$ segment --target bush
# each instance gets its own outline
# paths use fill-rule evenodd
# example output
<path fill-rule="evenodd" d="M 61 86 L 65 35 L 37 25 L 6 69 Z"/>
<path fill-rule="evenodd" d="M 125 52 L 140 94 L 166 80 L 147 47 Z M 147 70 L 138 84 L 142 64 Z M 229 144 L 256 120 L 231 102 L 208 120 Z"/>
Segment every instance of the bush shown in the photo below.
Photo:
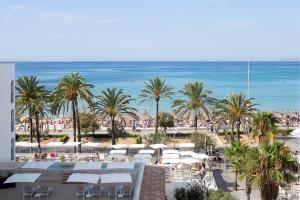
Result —
<path fill-rule="evenodd" d="M 236 198 L 232 196 L 229 192 L 225 192 L 220 190 L 213 191 L 215 190 L 211 190 L 207 193 L 206 200 L 237 200 Z"/>
<path fill-rule="evenodd" d="M 195 145 L 195 149 L 196 151 L 200 151 L 201 149 L 205 149 L 205 145 L 207 147 L 212 146 L 214 147 L 215 146 L 215 142 L 213 138 L 207 134 L 205 133 L 193 133 L 192 136 L 192 140 Z M 206 141 L 206 145 L 205 143 Z"/>
<path fill-rule="evenodd" d="M 186 187 L 178 188 L 175 190 L 175 194 L 174 196 L 176 200 L 204 200 L 205 198 L 206 190 L 203 186 L 199 185 L 189 185 Z"/>
<path fill-rule="evenodd" d="M 60 137 L 60 142 L 64 142 L 64 143 L 68 141 L 69 137 L 67 134 L 64 135 Z"/>
<path fill-rule="evenodd" d="M 141 135 L 137 135 L 135 139 L 136 144 L 141 144 L 142 143 L 142 139 Z"/>
<path fill-rule="evenodd" d="M 289 135 L 290 132 L 294 130 L 293 129 L 287 128 L 277 128 L 275 131 L 276 134 L 283 135 L 284 136 Z"/>

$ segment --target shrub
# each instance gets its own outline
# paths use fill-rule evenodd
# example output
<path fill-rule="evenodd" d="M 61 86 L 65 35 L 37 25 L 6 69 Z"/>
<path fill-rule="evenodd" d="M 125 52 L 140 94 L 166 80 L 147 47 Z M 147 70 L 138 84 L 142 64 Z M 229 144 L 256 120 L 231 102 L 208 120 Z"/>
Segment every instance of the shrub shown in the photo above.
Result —
<path fill-rule="evenodd" d="M 142 139 L 141 135 L 137 135 L 135 138 L 136 145 L 137 144 L 141 144 L 142 143 Z"/>
<path fill-rule="evenodd" d="M 199 185 L 188 185 L 187 187 L 177 188 L 175 191 L 175 195 L 174 195 L 176 200 L 204 200 L 205 198 L 206 190 L 203 186 Z"/>
<path fill-rule="evenodd" d="M 65 143 L 69 138 L 70 137 L 66 134 L 60 137 L 60 142 L 64 142 Z"/>
<path fill-rule="evenodd" d="M 214 147 L 215 146 L 215 142 L 213 138 L 207 134 L 205 133 L 193 133 L 192 136 L 192 140 L 195 145 L 195 149 L 196 151 L 200 151 L 201 149 L 205 149 L 205 145 L 207 147 L 212 146 Z M 206 141 L 206 145 L 205 143 Z"/>
<path fill-rule="evenodd" d="M 225 192 L 220 190 L 213 191 L 215 190 L 211 190 L 207 193 L 206 200 L 237 200 L 236 198 L 232 196 L 229 192 Z"/>

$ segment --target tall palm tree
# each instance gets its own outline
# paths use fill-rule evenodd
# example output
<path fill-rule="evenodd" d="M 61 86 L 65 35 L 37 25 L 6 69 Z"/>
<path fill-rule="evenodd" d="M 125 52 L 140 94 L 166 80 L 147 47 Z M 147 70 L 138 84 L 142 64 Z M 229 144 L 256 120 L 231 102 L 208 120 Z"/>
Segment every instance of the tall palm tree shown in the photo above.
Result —
<path fill-rule="evenodd" d="M 141 90 L 139 97 L 141 99 L 141 103 L 145 101 L 150 101 L 155 100 L 156 104 L 156 114 L 155 133 L 157 136 L 158 132 L 158 119 L 159 107 L 159 103 L 160 99 L 164 98 L 168 98 L 170 99 L 174 93 L 173 91 L 173 87 L 168 83 L 165 82 L 165 80 L 158 77 L 151 79 L 144 83 L 144 88 L 145 89 Z"/>
<path fill-rule="evenodd" d="M 233 93 L 229 95 L 229 96 L 222 100 L 217 102 L 216 105 L 216 110 L 215 112 L 220 115 L 222 119 L 227 120 L 231 123 L 232 137 L 234 134 L 234 129 L 236 125 L 236 129 L 238 140 L 239 142 L 240 138 L 240 127 L 242 123 L 247 124 L 249 124 L 250 119 L 253 117 L 253 113 L 256 109 L 254 107 L 256 104 L 253 103 L 254 98 L 251 98 L 247 99 L 245 94 L 241 93 Z"/>
<path fill-rule="evenodd" d="M 237 190 L 237 184 L 238 174 L 241 173 L 242 170 L 244 165 L 244 156 L 248 149 L 248 147 L 238 141 L 233 141 L 235 142 L 232 142 L 230 147 L 225 148 L 225 149 L 224 153 L 226 157 L 230 159 L 233 165 L 234 176 L 234 180 L 233 189 L 236 190 Z"/>
<path fill-rule="evenodd" d="M 94 104 L 95 111 L 100 118 L 104 119 L 108 117 L 109 117 L 111 121 L 112 139 L 112 145 L 116 145 L 116 134 L 115 130 L 116 126 L 116 118 L 121 118 L 119 119 L 125 120 L 124 117 L 126 116 L 130 116 L 134 118 L 134 119 L 138 119 L 138 117 L 136 113 L 138 109 L 136 109 L 130 105 L 133 100 L 134 102 L 134 100 L 131 96 L 124 93 L 122 89 L 119 90 L 115 88 L 107 88 L 107 90 L 101 92 L 100 96 L 97 96 L 96 99 L 95 106 Z"/>
<path fill-rule="evenodd" d="M 175 114 L 176 114 L 182 117 L 188 117 L 193 116 L 194 120 L 195 133 L 196 131 L 197 133 L 197 122 L 201 112 L 202 110 L 207 116 L 211 115 L 209 113 L 208 104 L 210 104 L 213 100 L 213 98 L 209 96 L 212 92 L 209 90 L 205 89 L 203 82 L 196 82 L 192 83 L 189 83 L 184 86 L 183 90 L 178 91 L 188 98 L 183 100 L 184 99 L 175 100 L 172 107 L 176 108 Z"/>
<path fill-rule="evenodd" d="M 70 105 L 72 109 L 73 123 L 73 131 L 74 143 L 77 135 L 79 143 L 81 140 L 80 122 L 79 115 L 79 109 L 78 105 L 79 101 L 91 104 L 92 99 L 93 95 L 91 90 L 94 86 L 91 84 L 86 83 L 86 79 L 78 73 L 72 73 L 65 76 L 60 80 L 55 89 L 53 95 L 53 104 L 52 111 L 56 114 L 60 114 L 61 111 L 68 112 Z M 79 145 L 79 152 L 81 149 Z M 76 133 L 76 127 L 78 132 Z M 76 148 L 73 149 L 76 151 Z"/>
<path fill-rule="evenodd" d="M 32 144 L 33 140 L 34 131 L 33 126 L 33 113 L 34 101 L 38 98 L 40 90 L 42 89 L 42 87 L 39 83 L 39 81 L 36 76 L 24 76 L 17 79 L 17 83 L 16 88 L 17 92 L 16 99 L 16 107 L 17 113 L 23 114 L 27 113 L 28 115 L 30 130 L 30 141 Z"/>
<path fill-rule="evenodd" d="M 267 135 L 268 132 L 271 132 L 275 130 L 276 128 L 276 124 L 277 120 L 274 114 L 269 112 L 259 112 L 254 116 L 252 124 L 252 127 L 254 135 L 259 135 L 259 143 L 266 142 L 268 142 Z"/>

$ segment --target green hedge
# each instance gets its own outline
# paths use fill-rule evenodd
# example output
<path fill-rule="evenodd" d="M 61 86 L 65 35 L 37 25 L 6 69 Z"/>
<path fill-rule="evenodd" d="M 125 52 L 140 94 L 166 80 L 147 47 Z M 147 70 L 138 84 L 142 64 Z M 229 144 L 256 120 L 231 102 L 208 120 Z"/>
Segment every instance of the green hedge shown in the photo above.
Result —
<path fill-rule="evenodd" d="M 48 134 L 50 135 L 43 135 L 41 136 L 41 140 L 44 140 L 52 138 L 56 138 L 60 140 L 62 142 L 66 142 L 69 138 L 67 134 L 61 135 L 54 135 Z M 24 134 L 16 134 L 16 140 L 17 142 L 22 141 L 29 141 L 30 139 L 30 135 Z"/>

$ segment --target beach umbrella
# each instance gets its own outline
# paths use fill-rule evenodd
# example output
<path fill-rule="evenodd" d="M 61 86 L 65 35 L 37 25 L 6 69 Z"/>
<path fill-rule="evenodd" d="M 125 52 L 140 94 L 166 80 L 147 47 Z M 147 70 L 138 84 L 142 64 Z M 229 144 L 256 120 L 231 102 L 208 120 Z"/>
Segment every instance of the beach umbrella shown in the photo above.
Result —
<path fill-rule="evenodd" d="M 130 174 L 128 173 L 112 173 L 108 174 L 102 174 L 101 177 L 101 182 L 102 184 L 109 183 L 132 183 L 132 179 Z"/>
<path fill-rule="evenodd" d="M 88 183 L 97 184 L 100 178 L 100 175 L 98 174 L 94 174 L 78 173 L 75 173 L 71 174 L 68 178 L 66 182 L 73 183 Z"/>
<path fill-rule="evenodd" d="M 171 158 L 173 159 L 166 158 L 168 159 L 162 159 L 162 164 L 176 164 L 180 163 L 180 159 L 176 158 Z"/>
<path fill-rule="evenodd" d="M 161 158 L 166 159 L 174 159 L 172 158 L 177 159 L 179 158 L 179 154 L 163 154 Z"/>
<path fill-rule="evenodd" d="M 183 158 L 185 159 L 181 159 L 180 162 L 188 165 L 193 164 L 198 162 L 200 161 L 194 158 Z"/>
<path fill-rule="evenodd" d="M 177 150 L 173 149 L 169 149 L 167 150 L 163 150 L 163 154 L 177 154 L 180 152 Z"/>
<path fill-rule="evenodd" d="M 132 149 L 137 148 L 135 149 L 145 148 L 146 145 L 144 144 L 131 144 L 130 143 L 129 148 L 134 148 Z"/>
<path fill-rule="evenodd" d="M 290 136 L 300 137 L 300 128 L 296 128 L 288 134 L 292 135 Z"/>
<path fill-rule="evenodd" d="M 193 143 L 180 143 L 179 146 L 179 148 L 194 148 L 195 146 L 195 144 Z"/>
<path fill-rule="evenodd" d="M 126 150 L 122 150 L 118 149 L 120 150 L 112 150 L 108 153 L 111 154 L 119 154 L 126 155 L 127 151 Z"/>
<path fill-rule="evenodd" d="M 105 169 L 134 169 L 134 162 L 111 162 L 107 164 L 107 168 Z"/>
<path fill-rule="evenodd" d="M 201 160 L 210 158 L 205 154 L 203 153 L 197 153 L 199 154 L 195 153 L 191 155 L 193 158 L 200 159 Z"/>
<path fill-rule="evenodd" d="M 41 175 L 41 173 L 26 173 L 20 174 L 22 173 L 18 174 L 20 173 L 16 174 L 14 174 L 7 179 L 4 183 L 4 184 L 11 183 L 22 183 L 23 185 L 23 200 L 24 200 L 24 183 L 34 183 Z"/>
<path fill-rule="evenodd" d="M 115 145 L 111 145 L 111 148 L 116 149 L 126 148 L 129 146 L 126 144 L 117 144 Z"/>
<path fill-rule="evenodd" d="M 34 143 L 24 142 L 17 142 L 16 145 L 17 146 L 19 147 L 19 154 L 20 152 L 20 147 L 25 147 L 30 148 L 30 153 L 32 153 L 32 148 L 34 148 L 38 147 L 38 143 Z"/>
<path fill-rule="evenodd" d="M 161 149 L 167 147 L 167 145 L 163 144 L 153 144 L 149 145 L 151 148 L 156 149 Z"/>
<path fill-rule="evenodd" d="M 156 152 L 152 149 L 142 149 L 141 151 L 140 149 L 138 153 L 141 154 L 153 154 Z"/>

